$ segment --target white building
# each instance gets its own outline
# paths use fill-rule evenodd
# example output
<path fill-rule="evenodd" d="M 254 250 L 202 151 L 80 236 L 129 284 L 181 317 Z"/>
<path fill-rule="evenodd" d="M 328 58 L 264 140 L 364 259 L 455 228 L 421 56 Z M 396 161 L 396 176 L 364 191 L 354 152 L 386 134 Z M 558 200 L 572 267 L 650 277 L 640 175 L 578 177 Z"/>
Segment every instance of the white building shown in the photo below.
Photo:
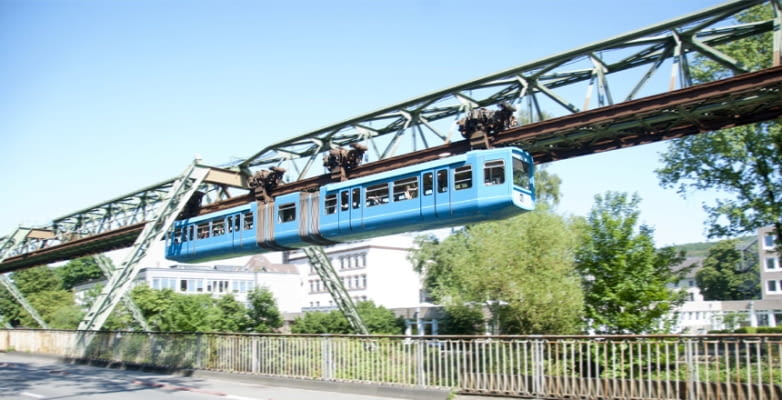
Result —
<path fill-rule="evenodd" d="M 154 289 L 170 289 L 180 293 L 191 294 L 209 293 L 216 297 L 231 293 L 241 302 L 247 302 L 247 292 L 256 287 L 267 287 L 273 294 L 281 313 L 296 314 L 308 311 L 337 309 L 336 305 L 317 273 L 310 266 L 306 255 L 300 251 L 253 256 L 243 265 L 230 265 L 229 262 L 238 263 L 246 259 L 236 259 L 213 265 L 174 264 L 166 265 L 164 260 L 154 267 L 143 268 L 136 279 L 137 283 L 144 282 Z M 414 270 L 408 256 L 413 246 L 414 235 L 404 234 L 336 245 L 325 249 L 335 270 L 354 301 L 372 300 L 375 304 L 391 309 L 415 308 L 421 306 L 420 301 L 422 286 L 420 277 Z M 269 259 L 279 259 L 281 255 L 282 263 L 272 263 Z M 397 312 L 405 314 L 402 309 Z"/>
<path fill-rule="evenodd" d="M 422 286 L 420 276 L 413 269 L 408 257 L 413 246 L 414 236 L 405 234 L 360 241 L 332 246 L 324 249 L 345 288 L 354 301 L 372 300 L 375 304 L 391 309 L 420 307 Z M 308 259 L 303 252 L 295 251 L 287 254 L 284 258 L 285 262 L 299 266 L 299 270 L 302 275 L 304 294 L 304 301 L 300 311 L 325 310 L 336 309 L 336 305 L 316 272 L 309 264 Z"/>
<path fill-rule="evenodd" d="M 144 282 L 154 289 L 170 289 L 180 293 L 193 294 L 200 294 L 209 293 L 216 297 L 231 293 L 240 302 L 247 303 L 247 293 L 257 287 L 266 287 L 271 291 L 281 312 L 296 312 L 300 310 L 303 301 L 302 282 L 299 272 L 295 265 L 271 263 L 264 255 L 257 255 L 250 258 L 245 265 L 240 266 L 230 265 L 201 265 L 175 264 L 168 267 L 158 267 L 142 268 L 135 282 Z"/>
<path fill-rule="evenodd" d="M 757 327 L 768 326 L 773 327 L 782 325 L 782 268 L 776 248 L 776 242 L 772 227 L 765 227 L 758 230 L 757 234 L 760 268 L 761 300 L 704 301 L 700 291 L 694 283 L 696 273 L 700 266 L 690 270 L 687 276 L 675 286 L 688 292 L 688 301 L 676 310 L 678 317 L 677 325 L 675 330 L 684 333 L 704 333 L 711 330 L 734 329 L 735 325 Z M 681 267 L 690 265 L 697 260 L 688 259 Z"/>

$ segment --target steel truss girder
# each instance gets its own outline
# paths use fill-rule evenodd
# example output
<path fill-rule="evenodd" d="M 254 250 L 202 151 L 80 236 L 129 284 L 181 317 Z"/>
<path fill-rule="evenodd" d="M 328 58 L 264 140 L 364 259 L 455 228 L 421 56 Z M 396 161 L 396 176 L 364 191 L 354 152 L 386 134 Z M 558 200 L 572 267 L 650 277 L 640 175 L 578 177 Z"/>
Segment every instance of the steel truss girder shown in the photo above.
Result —
<path fill-rule="evenodd" d="M 41 328 L 48 329 L 48 325 L 24 296 L 7 274 L 0 274 L 0 284 L 7 289 L 12 296 L 31 316 L 39 325 Z M 14 244 L 23 240 L 29 234 L 30 230 L 23 228 L 18 228 L 15 232 L 0 241 L 0 262 L 5 259 L 5 254 Z M 12 328 L 9 321 L 6 321 L 3 317 L 3 323 L 6 328 Z"/>
<path fill-rule="evenodd" d="M 714 60 L 726 67 L 726 76 L 746 69 L 718 51 L 718 46 L 763 33 L 772 33 L 773 64 L 778 64 L 782 44 L 780 0 L 736 0 L 662 23 L 509 69 L 344 121 L 265 148 L 235 166 L 242 172 L 222 171 L 233 176 L 229 179 L 216 179 L 200 188 L 207 196 L 206 202 L 225 199 L 228 187 L 247 187 L 241 179 L 252 175 L 252 170 L 287 163 L 286 170 L 298 173 L 295 183 L 312 174 L 311 168 L 322 154 L 334 147 L 365 141 L 377 159 L 386 159 L 418 148 L 403 145 L 403 140 L 419 138 L 425 150 L 462 143 L 452 140 L 447 119 L 456 118 L 470 108 L 488 106 L 502 101 L 527 102 L 530 114 L 541 120 L 547 115 L 561 117 L 545 107 L 557 107 L 566 117 L 581 112 L 574 104 L 583 104 L 588 108 L 587 97 L 578 102 L 570 93 L 589 93 L 587 84 L 595 78 L 598 92 L 610 105 L 610 99 L 627 101 L 650 94 L 644 92 L 662 81 L 653 93 L 664 93 L 670 90 L 668 84 L 674 73 L 681 77 L 687 63 L 672 64 L 671 58 L 697 55 Z M 10 247 L 3 246 L 4 259 L 0 264 L 0 273 L 127 246 L 133 243 L 175 180 L 169 180 L 55 220 L 52 224 L 31 230 L 20 240 L 0 239 L 0 243 L 11 243 Z M 770 20 L 744 24 L 735 23 L 735 16 L 757 5 L 773 6 L 776 16 Z M 667 63 L 671 64 L 671 77 L 657 79 Z M 617 79 L 631 88 L 625 96 L 620 95 Z M 98 244 L 89 241 L 95 236 L 102 236 Z M 583 90 L 568 90 L 582 84 Z M 556 144 L 559 148 L 568 144 L 564 141 Z M 631 73 L 639 72 L 633 83 Z M 559 157 L 568 153 L 560 149 Z"/>
<path fill-rule="evenodd" d="M 143 230 L 130 250 L 126 258 L 112 275 L 93 305 L 79 325 L 78 351 L 85 349 L 91 338 L 89 331 L 94 331 L 100 329 L 107 318 L 119 302 L 128 292 L 138 272 L 141 268 L 141 263 L 152 244 L 159 243 L 176 218 L 199 187 L 208 173 L 208 169 L 193 164 L 176 180 L 150 220 L 145 225 Z"/>
<path fill-rule="evenodd" d="M 742 25 L 734 20 L 737 15 L 757 5 L 779 6 L 778 0 L 738 0 L 729 2 L 675 19 L 506 70 L 343 121 L 264 148 L 237 165 L 244 170 L 282 166 L 291 171 L 300 171 L 297 180 L 312 176 L 310 168 L 317 156 L 333 148 L 360 142 L 375 150 L 377 160 L 395 156 L 400 151 L 415 151 L 399 145 L 405 137 L 412 143 L 423 135 L 420 125 L 426 126 L 433 134 L 421 141 L 425 147 L 441 145 L 450 141 L 450 135 L 443 134 L 449 127 L 436 127 L 434 122 L 454 119 L 472 107 L 484 107 L 506 101 L 519 103 L 526 98 L 534 108 L 533 112 L 542 115 L 541 100 L 560 107 L 558 116 L 581 112 L 574 104 L 588 105 L 589 91 L 580 101 L 574 96 L 585 92 L 588 81 L 597 79 L 602 100 L 598 105 L 611 104 L 613 99 L 633 100 L 644 90 L 651 91 L 642 95 L 662 93 L 676 88 L 667 86 L 673 77 L 680 88 L 688 85 L 689 68 L 688 57 L 698 56 L 714 60 L 724 66 L 728 74 L 746 72 L 746 68 L 718 50 L 717 46 L 763 33 L 773 32 L 779 21 L 775 19 Z M 670 76 L 659 79 L 652 84 L 664 63 L 674 64 L 673 59 L 678 61 L 671 69 Z M 304 168 L 290 167 L 300 159 L 307 160 Z M 778 35 L 774 35 L 774 54 L 779 52 Z M 626 95 L 618 96 L 618 89 L 629 85 Z M 570 90 L 584 84 L 584 91 Z M 555 110 L 544 110 L 550 116 Z"/>
<path fill-rule="evenodd" d="M 6 274 L 0 275 L 0 284 L 7 289 L 12 296 L 31 316 L 39 325 L 42 329 L 49 329 L 49 326 L 31 304 L 27 300 L 14 283 Z"/>
<path fill-rule="evenodd" d="M 133 318 L 141 327 L 143 331 L 152 331 L 141 311 L 132 299 L 129 292 L 127 292 L 121 296 L 123 303 L 130 313 Z M 107 258 L 100 255 L 95 255 L 94 259 L 101 270 L 105 277 L 109 280 L 115 272 L 114 268 L 110 264 Z"/>
<path fill-rule="evenodd" d="M 303 247 L 303 252 L 307 255 L 310 264 L 316 272 L 325 286 L 339 309 L 346 318 L 356 334 L 368 335 L 369 333 L 358 312 L 342 281 L 334 269 L 328 257 L 322 247 L 319 246 Z"/>
<path fill-rule="evenodd" d="M 177 180 L 173 178 L 56 219 L 49 225 L 32 229 L 23 227 L 24 235 L 4 238 L 1 254 L 5 257 L 0 264 L 0 272 L 4 272 L 27 267 L 71 259 L 77 257 L 127 247 L 133 244 L 146 222 L 156 213 Z M 207 170 L 207 176 L 199 189 L 204 195 L 204 204 L 229 199 L 231 194 L 229 188 L 237 188 L 245 192 L 249 190 L 246 179 L 236 172 L 211 167 L 201 166 Z"/>

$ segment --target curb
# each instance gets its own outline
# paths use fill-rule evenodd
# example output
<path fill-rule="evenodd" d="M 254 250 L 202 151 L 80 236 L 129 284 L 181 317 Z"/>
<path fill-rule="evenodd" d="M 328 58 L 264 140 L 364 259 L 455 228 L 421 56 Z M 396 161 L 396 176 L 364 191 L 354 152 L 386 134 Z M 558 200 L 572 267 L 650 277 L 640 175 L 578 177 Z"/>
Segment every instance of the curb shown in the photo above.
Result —
<path fill-rule="evenodd" d="M 234 381 L 244 383 L 291 388 L 322 391 L 397 398 L 413 400 L 448 399 L 451 394 L 449 390 L 371 384 L 352 382 L 324 381 L 316 380 L 276 377 L 198 370 L 194 370 L 191 376 L 197 378 L 213 378 Z"/>

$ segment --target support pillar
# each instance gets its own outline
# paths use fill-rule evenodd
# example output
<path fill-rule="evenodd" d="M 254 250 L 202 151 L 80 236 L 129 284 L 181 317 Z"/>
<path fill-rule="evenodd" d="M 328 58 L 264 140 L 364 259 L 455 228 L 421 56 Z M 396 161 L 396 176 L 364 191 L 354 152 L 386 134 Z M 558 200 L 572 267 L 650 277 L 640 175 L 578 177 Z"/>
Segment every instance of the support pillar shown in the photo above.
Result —
<path fill-rule="evenodd" d="M 153 216 L 145 225 L 119 269 L 113 273 L 107 284 L 79 325 L 76 350 L 80 356 L 87 347 L 92 337 L 91 331 L 99 330 L 120 300 L 129 290 L 141 266 L 141 262 L 145 257 L 153 244 L 159 244 L 170 227 L 196 191 L 207 175 L 208 169 L 193 164 L 175 181 L 166 198 L 157 208 Z"/>

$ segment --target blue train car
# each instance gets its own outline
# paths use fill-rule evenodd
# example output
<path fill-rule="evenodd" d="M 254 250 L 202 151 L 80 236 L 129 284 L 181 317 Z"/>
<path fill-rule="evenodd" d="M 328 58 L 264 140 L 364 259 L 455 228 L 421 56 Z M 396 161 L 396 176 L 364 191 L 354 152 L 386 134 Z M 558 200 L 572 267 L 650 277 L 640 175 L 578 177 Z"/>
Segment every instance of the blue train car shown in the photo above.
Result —
<path fill-rule="evenodd" d="M 391 171 L 323 186 L 318 191 L 286 194 L 276 197 L 274 202 L 253 204 L 177 222 L 168 237 L 166 257 L 173 260 L 192 262 L 268 251 L 292 249 L 313 245 L 324 245 L 403 232 L 418 231 L 504 218 L 535 209 L 534 166 L 530 155 L 517 147 L 473 151 Z M 232 230 L 222 234 L 221 226 Z M 254 237 L 250 238 L 247 230 L 254 230 Z"/>

